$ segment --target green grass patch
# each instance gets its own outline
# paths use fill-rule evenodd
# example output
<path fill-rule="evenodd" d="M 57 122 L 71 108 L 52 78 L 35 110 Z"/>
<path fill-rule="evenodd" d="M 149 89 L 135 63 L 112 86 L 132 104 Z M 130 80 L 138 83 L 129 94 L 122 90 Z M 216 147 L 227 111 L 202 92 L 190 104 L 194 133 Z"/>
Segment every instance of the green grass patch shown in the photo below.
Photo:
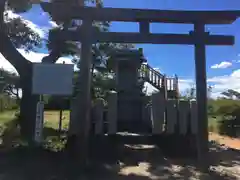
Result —
<path fill-rule="evenodd" d="M 44 126 L 43 133 L 44 147 L 53 151 L 58 151 L 64 148 L 64 146 L 66 142 L 66 134 L 64 134 L 68 128 L 69 121 L 70 117 L 70 112 L 68 111 L 63 111 L 62 116 L 62 128 L 63 132 L 59 132 L 59 130 L 60 111 L 45 111 L 44 114 Z M 22 141 L 20 135 L 20 130 L 18 124 L 18 122 L 15 115 L 16 111 L 5 111 L 0 114 L 0 146 L 6 147 L 7 146 L 16 146 L 12 144 L 18 144 Z"/>
<path fill-rule="evenodd" d="M 219 128 L 220 122 L 222 118 L 221 116 L 209 116 L 208 120 L 208 124 L 209 132 L 212 132 L 219 133 Z"/>
<path fill-rule="evenodd" d="M 17 111 L 5 111 L 1 113 L 0 114 L 0 126 L 1 126 L 10 121 L 14 119 L 15 117 L 15 112 Z"/>
<path fill-rule="evenodd" d="M 44 116 L 44 127 L 56 129 L 56 131 L 59 127 L 60 115 L 60 111 L 45 111 Z M 62 116 L 62 129 L 67 130 L 68 128 L 69 121 L 70 117 L 70 111 L 63 111 Z"/>
<path fill-rule="evenodd" d="M 60 111 L 45 111 L 44 114 L 44 127 L 56 129 L 56 131 L 59 127 L 60 113 Z M 6 111 L 1 113 L 0 114 L 0 127 L 4 127 L 6 123 L 7 123 L 15 119 L 15 115 L 16 111 Z M 63 111 L 62 117 L 62 125 L 63 129 L 68 129 L 68 127 L 70 116 L 70 112 L 68 111 Z"/>

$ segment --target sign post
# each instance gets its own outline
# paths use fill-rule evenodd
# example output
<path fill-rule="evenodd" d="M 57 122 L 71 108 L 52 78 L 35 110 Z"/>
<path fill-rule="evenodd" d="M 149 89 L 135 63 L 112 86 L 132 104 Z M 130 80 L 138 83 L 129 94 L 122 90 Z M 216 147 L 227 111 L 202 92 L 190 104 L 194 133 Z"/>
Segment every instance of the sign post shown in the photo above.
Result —
<path fill-rule="evenodd" d="M 42 142 L 43 129 L 44 117 L 44 103 L 41 99 L 41 95 L 40 98 L 40 100 L 37 105 L 36 119 L 35 128 L 35 138 L 34 138 L 36 143 L 38 144 L 36 145 L 40 145 Z"/>
<path fill-rule="evenodd" d="M 41 145 L 43 138 L 44 113 L 44 103 L 42 97 L 42 95 L 71 95 L 72 93 L 72 89 L 73 69 L 73 65 L 69 64 L 49 64 L 35 63 L 33 67 L 32 90 L 32 94 L 40 95 L 40 100 L 37 105 L 36 121 L 35 130 L 35 135 L 34 139 L 37 145 Z"/>
<path fill-rule="evenodd" d="M 0 70 L 0 92 L 1 94 L 4 89 L 5 85 L 5 79 L 3 73 L 3 72 L 4 71 L 2 67 Z"/>
<path fill-rule="evenodd" d="M 62 128 L 63 113 L 63 107 L 64 99 L 60 98 L 60 106 L 59 119 L 59 136 L 61 136 Z M 63 61 L 63 64 L 65 64 L 65 61 Z"/>
<path fill-rule="evenodd" d="M 3 98 L 1 98 L 1 97 L 3 93 L 3 91 L 6 85 L 5 83 L 5 79 L 3 75 L 3 68 L 1 68 L 0 71 L 0 112 L 4 111 L 3 110 Z"/>

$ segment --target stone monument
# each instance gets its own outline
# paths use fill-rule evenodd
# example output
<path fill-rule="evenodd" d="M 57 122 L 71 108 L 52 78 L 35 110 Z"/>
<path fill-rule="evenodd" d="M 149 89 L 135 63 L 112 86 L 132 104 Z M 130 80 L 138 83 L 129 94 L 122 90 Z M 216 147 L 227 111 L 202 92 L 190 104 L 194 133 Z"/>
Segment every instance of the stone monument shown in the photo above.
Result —
<path fill-rule="evenodd" d="M 121 50 L 116 52 L 112 54 L 113 64 L 113 68 L 116 74 L 116 88 L 118 95 L 118 127 L 119 127 L 118 131 L 130 131 L 138 129 L 137 126 L 141 127 L 142 123 L 142 90 L 139 77 L 139 69 L 141 65 L 145 60 L 143 57 L 142 49 L 138 50 Z"/>

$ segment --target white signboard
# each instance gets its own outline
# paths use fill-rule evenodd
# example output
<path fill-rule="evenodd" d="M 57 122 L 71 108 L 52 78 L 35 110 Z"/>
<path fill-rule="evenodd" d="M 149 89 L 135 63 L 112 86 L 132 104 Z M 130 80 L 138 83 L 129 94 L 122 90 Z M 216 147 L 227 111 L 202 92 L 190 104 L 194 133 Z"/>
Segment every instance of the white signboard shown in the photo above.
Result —
<path fill-rule="evenodd" d="M 35 142 L 40 143 L 42 142 L 42 134 L 43 130 L 44 116 L 44 102 L 38 102 L 37 107 L 36 117 L 35 128 Z"/>
<path fill-rule="evenodd" d="M 33 80 L 32 87 L 32 92 L 33 94 L 46 95 L 71 95 L 72 93 L 73 86 L 72 84 L 73 80 L 74 66 L 71 64 L 50 64 L 34 63 L 33 68 L 33 75 L 32 82 Z"/>

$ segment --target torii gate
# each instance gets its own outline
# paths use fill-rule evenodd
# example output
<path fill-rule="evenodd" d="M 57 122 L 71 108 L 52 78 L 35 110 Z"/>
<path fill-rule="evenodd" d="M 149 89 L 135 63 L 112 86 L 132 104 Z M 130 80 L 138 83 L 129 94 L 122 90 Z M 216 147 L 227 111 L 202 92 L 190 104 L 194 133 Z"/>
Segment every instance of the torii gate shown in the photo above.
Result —
<path fill-rule="evenodd" d="M 64 3 L 41 3 L 43 10 L 49 13 L 58 20 L 65 20 L 78 19 L 83 20 L 81 28 L 77 30 L 61 30 L 54 33 L 59 38 L 61 36 L 62 40 L 75 41 L 79 41 L 82 43 L 81 62 L 80 80 L 81 82 L 81 93 L 79 93 L 79 99 L 81 99 L 78 118 L 81 119 L 80 126 L 84 126 L 88 127 L 89 121 L 89 107 L 86 107 L 90 100 L 90 78 L 91 54 L 91 44 L 98 42 L 129 43 L 171 44 L 194 45 L 195 49 L 196 86 L 197 90 L 198 122 L 198 140 L 199 160 L 206 161 L 208 149 L 208 129 L 207 106 L 207 94 L 206 71 L 206 52 L 205 54 L 206 45 L 234 45 L 234 36 L 216 35 L 211 35 L 207 32 L 205 32 L 205 24 L 232 24 L 240 15 L 240 11 L 183 11 L 161 10 L 128 9 L 120 8 L 105 8 L 83 7 L 76 6 Z M 115 32 L 100 32 L 92 27 L 92 21 L 111 21 L 134 22 L 139 23 L 139 32 L 134 33 L 130 32 L 125 33 Z M 188 34 L 170 34 L 150 33 L 150 23 L 169 23 L 194 24 L 194 31 L 192 31 Z M 80 129 L 86 135 L 89 133 L 87 128 Z"/>

